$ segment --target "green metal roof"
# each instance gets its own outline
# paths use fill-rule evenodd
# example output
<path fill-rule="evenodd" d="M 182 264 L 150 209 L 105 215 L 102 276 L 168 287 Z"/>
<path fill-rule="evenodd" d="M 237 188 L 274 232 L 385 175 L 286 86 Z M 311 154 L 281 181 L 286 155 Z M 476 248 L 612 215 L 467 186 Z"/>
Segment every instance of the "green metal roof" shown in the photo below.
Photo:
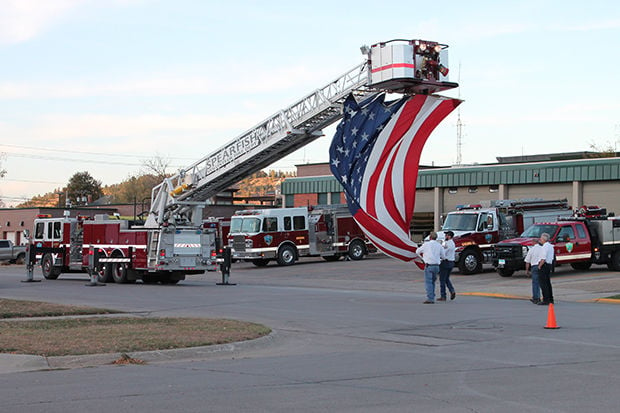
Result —
<path fill-rule="evenodd" d="M 415 188 L 453 187 L 510 184 L 557 183 L 577 181 L 599 181 L 620 180 L 620 157 L 562 161 L 508 164 L 464 166 L 430 169 L 420 169 Z M 282 194 L 341 192 L 342 188 L 336 179 L 331 176 L 306 177 L 286 178 L 281 186 Z"/>

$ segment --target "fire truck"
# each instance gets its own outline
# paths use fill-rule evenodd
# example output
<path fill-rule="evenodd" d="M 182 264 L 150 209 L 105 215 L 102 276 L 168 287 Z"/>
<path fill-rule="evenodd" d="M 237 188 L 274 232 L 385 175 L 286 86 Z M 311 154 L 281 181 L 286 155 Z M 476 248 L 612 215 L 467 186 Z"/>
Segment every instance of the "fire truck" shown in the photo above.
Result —
<path fill-rule="evenodd" d="M 46 279 L 57 279 L 61 273 L 80 272 L 89 272 L 89 257 L 96 254 L 98 264 L 95 269 L 98 282 L 132 283 L 139 279 L 146 283 L 174 284 L 184 279 L 186 274 L 197 274 L 216 270 L 216 231 L 206 224 L 199 228 L 177 228 L 165 226 L 159 231 L 149 231 L 138 225 L 134 227 L 129 220 L 111 219 L 106 215 L 95 215 L 94 219 L 82 216 L 55 218 L 40 215 L 34 222 L 34 233 L 31 240 L 31 247 Z"/>
<path fill-rule="evenodd" d="M 157 280 L 174 283 L 188 274 L 200 273 L 214 268 L 213 255 L 216 236 L 203 220 L 203 209 L 215 196 L 249 175 L 263 169 L 324 135 L 323 129 L 341 119 L 344 101 L 352 94 L 361 104 L 383 92 L 406 94 L 429 94 L 457 87 L 457 83 L 448 81 L 447 46 L 433 41 L 398 39 L 362 47 L 363 61 L 345 73 L 259 123 L 198 161 L 168 177 L 152 189 L 150 208 L 146 222 L 142 225 L 125 220 L 107 220 L 102 217 L 91 221 L 69 216 L 62 219 L 37 222 L 46 228 L 42 237 L 32 239 L 27 269 L 30 278 L 36 257 L 40 257 L 45 278 L 56 278 L 61 272 L 85 270 L 99 274 L 102 280 L 112 279 L 121 282 L 130 282 L 139 278 L 146 282 Z M 85 259 L 88 255 L 99 259 Z"/>
<path fill-rule="evenodd" d="M 573 213 L 566 199 L 560 200 L 545 200 L 538 198 L 534 199 L 506 200 L 488 201 L 484 207 L 483 204 L 457 206 L 457 210 L 448 213 L 444 221 L 438 239 L 443 238 L 445 231 L 453 231 L 456 248 L 455 263 L 462 274 L 473 274 L 480 273 L 484 264 L 491 264 L 494 256 L 493 245 L 502 240 L 514 237 L 535 222 L 554 220 L 561 216 L 569 216 Z"/>
<path fill-rule="evenodd" d="M 370 252 L 375 252 L 376 248 L 366 237 L 351 215 L 345 204 L 336 206 L 319 206 L 312 208 L 285 208 L 237 211 L 231 218 L 230 231 L 228 237 L 228 245 L 233 248 L 233 258 L 250 261 L 257 266 L 265 266 L 274 259 L 281 266 L 292 265 L 302 256 L 319 256 L 328 261 L 335 261 L 344 256 L 354 260 L 361 260 Z"/>
<path fill-rule="evenodd" d="M 601 208 L 597 206 L 581 206 L 572 217 L 561 217 L 557 220 L 536 223 L 530 227 L 517 238 L 505 240 L 495 245 L 495 256 L 493 264 L 500 276 L 509 278 L 516 271 L 525 269 L 524 259 L 529 249 L 536 244 L 542 233 L 546 233 L 550 236 L 549 241 L 553 246 L 555 256 L 554 265 L 569 264 L 576 270 L 588 270 L 592 264 L 606 264 L 610 270 L 620 271 L 620 217 L 615 217 L 613 213 L 608 214 L 605 208 Z"/>

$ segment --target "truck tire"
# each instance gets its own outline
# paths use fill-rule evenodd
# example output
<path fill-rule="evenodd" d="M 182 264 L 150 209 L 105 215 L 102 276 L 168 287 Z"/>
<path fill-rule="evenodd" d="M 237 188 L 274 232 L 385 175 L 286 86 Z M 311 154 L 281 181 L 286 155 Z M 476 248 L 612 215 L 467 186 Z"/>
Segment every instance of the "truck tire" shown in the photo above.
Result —
<path fill-rule="evenodd" d="M 580 270 L 584 271 L 590 269 L 591 265 L 592 267 L 592 262 L 590 261 L 586 261 L 584 262 L 578 262 L 572 263 L 570 264 L 572 268 L 576 270 Z"/>
<path fill-rule="evenodd" d="M 478 273 L 482 272 L 482 259 L 480 255 L 477 251 L 469 249 L 471 250 L 465 250 L 461 255 L 458 266 L 461 273 L 465 275 L 469 275 Z"/>
<path fill-rule="evenodd" d="M 127 264 L 125 263 L 112 263 L 112 277 L 115 283 L 123 284 L 128 282 L 127 273 Z"/>
<path fill-rule="evenodd" d="M 514 270 L 510 269 L 501 268 L 497 268 L 497 271 L 500 276 L 505 277 L 510 277 L 514 274 Z"/>
<path fill-rule="evenodd" d="M 47 253 L 43 257 L 41 261 L 42 274 L 44 278 L 49 280 L 53 280 L 57 279 L 60 274 L 60 269 L 54 266 L 54 260 L 51 254 Z"/>
<path fill-rule="evenodd" d="M 610 265 L 611 263 L 611 269 L 615 270 L 616 271 L 620 271 L 620 250 L 616 250 L 613 254 L 612 253 Z"/>
<path fill-rule="evenodd" d="M 113 281 L 113 280 L 111 272 L 111 265 L 112 264 L 108 263 L 104 265 L 103 265 L 97 274 L 97 281 L 101 283 L 108 283 Z"/>
<path fill-rule="evenodd" d="M 349 244 L 348 253 L 350 259 L 355 261 L 363 259 L 366 251 L 365 252 L 365 247 L 363 243 L 359 240 L 354 240 Z"/>
<path fill-rule="evenodd" d="M 263 267 L 267 266 L 270 260 L 268 259 L 257 259 L 255 260 L 249 260 L 253 263 L 252 264 L 258 267 Z"/>
<path fill-rule="evenodd" d="M 15 263 L 19 265 L 23 265 L 25 261 L 25 253 L 19 253 L 15 260 Z"/>
<path fill-rule="evenodd" d="M 277 259 L 278 265 L 282 266 L 286 266 L 294 264 L 296 260 L 296 253 L 295 248 L 290 245 L 283 245 L 279 250 Z"/>

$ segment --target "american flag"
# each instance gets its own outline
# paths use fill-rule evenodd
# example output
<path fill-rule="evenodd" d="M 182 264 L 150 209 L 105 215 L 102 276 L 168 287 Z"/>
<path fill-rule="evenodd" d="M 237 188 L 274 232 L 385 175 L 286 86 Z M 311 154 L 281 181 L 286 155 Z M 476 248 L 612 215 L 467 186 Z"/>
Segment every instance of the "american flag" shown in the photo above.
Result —
<path fill-rule="evenodd" d="M 343 109 L 343 119 L 338 126 L 330 147 L 330 169 L 343 187 L 349 208 L 354 218 L 374 245 L 388 255 L 406 261 L 413 261 L 423 269 L 423 261 L 416 252 L 417 244 L 410 239 L 409 229 L 414 209 L 416 184 L 420 156 L 425 143 L 432 131 L 461 101 L 457 99 L 431 95 L 406 96 L 398 101 L 385 102 L 385 94 L 381 94 L 372 100 L 358 104 L 352 94 L 346 99 Z"/>

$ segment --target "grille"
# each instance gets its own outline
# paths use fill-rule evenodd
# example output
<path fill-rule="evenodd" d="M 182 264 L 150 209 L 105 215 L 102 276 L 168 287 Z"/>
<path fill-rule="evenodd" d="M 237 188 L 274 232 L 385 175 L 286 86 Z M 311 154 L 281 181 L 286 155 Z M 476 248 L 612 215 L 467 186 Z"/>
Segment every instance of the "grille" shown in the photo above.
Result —
<path fill-rule="evenodd" d="M 495 253 L 497 258 L 523 258 L 522 253 L 522 245 L 495 245 Z"/>
<path fill-rule="evenodd" d="M 238 252 L 243 252 L 246 250 L 245 243 L 245 236 L 241 235 L 235 235 L 233 238 L 233 249 Z"/>

